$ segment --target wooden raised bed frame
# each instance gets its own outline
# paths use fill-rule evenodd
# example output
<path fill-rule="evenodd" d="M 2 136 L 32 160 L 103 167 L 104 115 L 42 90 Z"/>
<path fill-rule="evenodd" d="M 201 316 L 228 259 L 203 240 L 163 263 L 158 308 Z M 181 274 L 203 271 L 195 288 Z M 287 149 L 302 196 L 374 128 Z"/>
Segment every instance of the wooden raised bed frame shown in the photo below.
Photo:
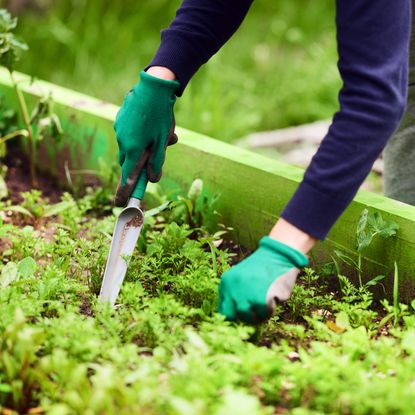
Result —
<path fill-rule="evenodd" d="M 235 229 L 235 237 L 239 243 L 254 248 L 259 238 L 269 231 L 300 182 L 303 174 L 303 170 L 182 128 L 177 127 L 179 143 L 169 149 L 162 181 L 186 189 L 195 178 L 202 178 L 209 193 L 220 195 L 215 209 L 221 213 L 223 222 Z M 334 248 L 354 256 L 355 252 L 355 229 L 362 210 L 379 211 L 385 219 L 394 220 L 400 227 L 397 236 L 387 240 L 377 239 L 363 254 L 363 272 L 367 278 L 381 274 L 387 275 L 386 288 L 391 293 L 393 268 L 395 260 L 399 266 L 401 300 L 409 301 L 415 293 L 415 208 L 376 194 L 361 190 L 329 234 L 326 240 L 317 244 L 312 253 L 318 262 L 330 260 Z M 97 169 L 99 159 L 115 162 L 117 155 L 117 147 L 113 130 L 113 122 L 119 107 L 43 81 L 31 82 L 31 78 L 23 74 L 16 73 L 16 77 L 29 102 L 42 95 L 51 93 L 56 104 L 55 110 L 61 117 L 69 138 L 60 144 L 46 147 L 50 157 L 42 157 L 39 164 L 51 172 L 61 173 L 66 158 L 71 169 Z M 7 72 L 0 69 L 0 93 L 6 96 L 7 103 L 16 107 L 16 102 Z"/>

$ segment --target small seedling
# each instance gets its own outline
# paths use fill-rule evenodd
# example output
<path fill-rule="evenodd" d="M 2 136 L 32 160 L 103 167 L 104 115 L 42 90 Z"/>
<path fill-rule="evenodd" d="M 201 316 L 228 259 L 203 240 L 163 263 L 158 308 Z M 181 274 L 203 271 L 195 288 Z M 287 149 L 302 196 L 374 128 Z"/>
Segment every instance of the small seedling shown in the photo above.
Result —
<path fill-rule="evenodd" d="M 337 250 L 335 252 L 336 257 L 358 271 L 359 287 L 367 287 L 377 285 L 386 277 L 382 275 L 377 276 L 364 284 L 362 280 L 362 254 L 363 250 L 370 246 L 376 236 L 379 236 L 384 239 L 388 239 L 396 234 L 399 228 L 399 225 L 393 221 L 384 220 L 382 216 L 379 212 L 369 213 L 368 209 L 364 209 L 360 217 L 356 230 L 356 240 L 357 260 L 346 254 L 341 251 Z M 341 271 L 337 261 L 333 258 L 334 263 L 336 267 L 338 275 L 340 275 Z"/>
<path fill-rule="evenodd" d="M 393 303 L 394 304 L 390 305 L 387 299 L 382 300 L 381 303 L 386 311 L 387 313 L 386 315 L 379 324 L 379 327 L 383 327 L 387 322 L 393 319 L 393 324 L 396 328 L 403 317 L 410 315 L 407 304 L 403 304 L 399 302 L 399 273 L 397 264 L 395 261 L 394 268 L 393 293 Z"/>
<path fill-rule="evenodd" d="M 186 196 L 179 195 L 172 205 L 171 219 L 181 224 L 188 224 L 191 228 L 198 229 L 209 227 L 209 223 L 212 222 L 212 218 L 218 213 L 214 210 L 214 206 L 217 200 L 216 196 L 210 197 L 205 191 L 203 181 L 200 179 L 195 179 L 192 183 Z"/>

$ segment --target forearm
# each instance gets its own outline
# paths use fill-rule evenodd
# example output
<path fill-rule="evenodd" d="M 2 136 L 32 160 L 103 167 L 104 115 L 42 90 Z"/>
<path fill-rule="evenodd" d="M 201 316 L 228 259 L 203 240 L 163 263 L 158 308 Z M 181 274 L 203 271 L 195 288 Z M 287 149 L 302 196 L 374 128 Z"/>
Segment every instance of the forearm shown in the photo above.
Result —
<path fill-rule="evenodd" d="M 156 66 L 168 68 L 174 73 L 181 85 L 178 95 L 182 93 L 188 82 L 201 65 L 208 61 L 211 56 L 217 52 L 239 27 L 250 7 L 252 0 L 184 0 L 169 28 L 162 32 L 160 47 L 148 67 Z"/>
<path fill-rule="evenodd" d="M 408 55 L 410 24 L 410 0 L 378 0 L 374 2 L 370 0 L 362 0 L 351 2 L 347 0 L 337 0 L 337 24 L 338 34 L 339 68 L 344 84 L 339 96 L 340 110 L 334 117 L 331 127 L 305 174 L 303 181 L 282 215 L 284 219 L 303 231 L 319 239 L 323 239 L 331 227 L 351 201 L 378 156 L 397 127 L 405 106 L 407 90 Z"/>

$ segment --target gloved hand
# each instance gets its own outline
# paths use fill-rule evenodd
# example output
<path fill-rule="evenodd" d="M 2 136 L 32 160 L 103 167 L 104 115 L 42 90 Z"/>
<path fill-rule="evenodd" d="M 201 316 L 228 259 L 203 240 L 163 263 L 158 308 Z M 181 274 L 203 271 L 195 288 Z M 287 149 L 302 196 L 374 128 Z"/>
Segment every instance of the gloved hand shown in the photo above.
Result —
<path fill-rule="evenodd" d="M 127 95 L 117 115 L 114 127 L 116 133 L 119 149 L 119 160 L 122 170 L 122 176 L 115 197 L 115 205 L 124 206 L 133 191 L 138 178 L 143 168 L 147 168 L 147 176 L 149 181 L 156 182 L 160 180 L 165 156 L 166 146 L 177 142 L 177 137 L 174 133 L 174 122 L 173 107 L 176 100 L 175 92 L 180 86 L 179 82 L 157 78 L 142 71 L 140 75 L 141 80 Z"/>
<path fill-rule="evenodd" d="M 260 240 L 259 247 L 255 252 L 222 275 L 219 290 L 219 312 L 226 316 L 228 320 L 241 320 L 248 323 L 258 323 L 267 319 L 272 315 L 277 301 L 286 301 L 290 296 L 300 269 L 308 265 L 308 258 L 297 250 L 266 236 Z"/>

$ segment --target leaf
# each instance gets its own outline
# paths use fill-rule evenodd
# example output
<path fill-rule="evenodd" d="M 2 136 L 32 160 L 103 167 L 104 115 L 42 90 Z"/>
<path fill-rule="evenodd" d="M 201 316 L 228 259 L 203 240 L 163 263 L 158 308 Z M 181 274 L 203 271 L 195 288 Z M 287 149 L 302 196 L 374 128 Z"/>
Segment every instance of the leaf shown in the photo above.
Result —
<path fill-rule="evenodd" d="M 169 207 L 170 203 L 171 202 L 166 202 L 156 207 L 145 212 L 145 218 L 148 217 L 156 216 Z"/>
<path fill-rule="evenodd" d="M 6 288 L 12 282 L 18 278 L 18 269 L 17 264 L 13 262 L 8 262 L 3 268 L 1 272 L 0 279 L 0 285 L 2 288 Z"/>
<path fill-rule="evenodd" d="M 214 247 L 218 248 L 223 242 L 223 239 L 217 239 L 219 240 L 214 240 L 212 243 Z"/>
<path fill-rule="evenodd" d="M 13 389 L 12 388 L 9 384 L 1 383 L 0 384 L 0 393 L 8 393 L 12 392 Z"/>
<path fill-rule="evenodd" d="M 16 49 L 18 49 L 22 51 L 26 51 L 29 49 L 27 44 L 24 42 L 15 37 L 14 36 L 11 40 L 11 42 L 12 46 Z"/>
<path fill-rule="evenodd" d="M 367 224 L 368 218 L 368 209 L 364 209 L 359 219 L 356 232 L 356 233 L 358 237 L 360 233 L 364 232 Z"/>
<path fill-rule="evenodd" d="M 45 208 L 45 213 L 41 216 L 45 217 L 48 217 L 55 216 L 75 206 L 75 202 L 73 200 L 69 200 L 67 201 L 63 201 L 56 204 L 50 205 L 49 206 Z"/>
<path fill-rule="evenodd" d="M 396 234 L 399 229 L 399 225 L 396 223 L 392 221 L 386 223 L 384 228 L 380 231 L 380 236 L 386 239 L 392 236 L 396 235 Z"/>
<path fill-rule="evenodd" d="M 27 278 L 31 276 L 35 273 L 37 266 L 36 261 L 31 257 L 27 257 L 23 259 L 17 264 L 17 270 L 20 275 L 24 278 Z"/>
<path fill-rule="evenodd" d="M 414 356 L 415 352 L 415 330 L 411 329 L 410 329 L 403 335 L 402 342 L 402 348 L 408 353 Z"/>
<path fill-rule="evenodd" d="M 396 234 L 397 230 L 399 229 L 399 225 L 392 221 L 387 221 L 383 219 L 382 215 L 378 212 L 369 213 L 367 209 L 364 209 L 360 217 L 357 227 L 356 233 L 357 247 L 357 251 L 360 252 L 371 244 L 375 235 L 379 235 L 383 238 L 388 238 Z"/>
<path fill-rule="evenodd" d="M 0 64 L 4 66 L 11 71 L 13 70 L 14 66 L 19 60 L 22 52 L 27 50 L 28 46 L 22 41 L 17 38 L 12 31 L 16 27 L 17 23 L 17 19 L 12 17 L 6 10 L 2 9 L 0 12 Z"/>
<path fill-rule="evenodd" d="M 35 133 L 36 140 L 40 141 L 47 138 L 51 138 L 57 141 L 61 138 L 63 134 L 63 130 L 59 118 L 53 111 L 53 100 L 51 95 L 46 96 L 42 96 L 38 101 L 36 105 L 31 114 L 30 120 L 31 124 L 35 126 L 36 135 Z"/>
<path fill-rule="evenodd" d="M 386 277 L 385 275 L 379 275 L 375 277 L 367 282 L 366 282 L 365 286 L 367 287 L 370 286 L 374 286 L 376 285 Z"/>
<path fill-rule="evenodd" d="M 200 195 L 202 193 L 203 187 L 203 181 L 200 179 L 195 179 L 192 183 L 190 187 L 187 195 L 190 200 L 194 203 L 195 203 L 197 199 Z"/>
<path fill-rule="evenodd" d="M 365 248 L 369 246 L 371 243 L 373 239 L 374 234 L 372 233 L 366 233 L 365 231 L 361 231 L 361 232 L 357 234 L 357 251 L 360 252 Z"/>
<path fill-rule="evenodd" d="M 0 32 L 7 32 L 13 30 L 17 25 L 17 18 L 13 18 L 9 12 L 5 9 L 0 9 Z"/>
<path fill-rule="evenodd" d="M 383 238 L 387 238 L 396 234 L 397 230 L 399 229 L 399 225 L 393 221 L 385 221 L 380 213 L 381 212 L 374 212 L 373 214 L 369 215 L 368 220 L 368 225 L 372 228 L 374 233 L 380 234 Z"/>
<path fill-rule="evenodd" d="M 195 402 L 186 400 L 183 398 L 176 396 L 172 396 L 169 400 L 169 404 L 174 411 L 173 412 L 173 413 L 183 415 L 194 415 L 195 413 Z M 199 405 L 200 407 L 200 403 L 199 401 Z"/>
<path fill-rule="evenodd" d="M 342 311 L 336 314 L 336 321 L 335 323 L 337 327 L 339 327 L 344 330 L 348 328 L 350 328 L 350 324 L 349 317 L 347 313 L 343 311 Z"/>
<path fill-rule="evenodd" d="M 339 259 L 340 259 L 347 264 L 356 268 L 357 268 L 357 263 L 350 257 L 345 254 L 342 251 L 336 250 L 334 252 Z"/>
<path fill-rule="evenodd" d="M 179 201 L 183 202 L 186 207 L 187 211 L 189 215 L 189 217 L 192 217 L 193 213 L 194 207 L 192 200 L 184 198 L 180 196 L 178 198 Z"/>
<path fill-rule="evenodd" d="M 209 348 L 208 346 L 202 338 L 195 332 L 193 330 L 187 329 L 186 332 L 187 339 L 189 344 L 191 348 L 197 350 L 200 355 L 207 355 L 209 352 Z"/>
<path fill-rule="evenodd" d="M 396 326 L 398 323 L 399 313 L 400 309 L 399 302 L 399 275 L 397 262 L 395 260 L 394 265 L 394 271 L 393 292 L 393 298 L 394 318 L 394 325 Z"/>
<path fill-rule="evenodd" d="M 22 214 L 26 216 L 33 217 L 32 213 L 30 211 L 23 207 L 19 205 L 15 205 L 7 208 L 7 210 L 17 213 L 18 213 Z"/>
<path fill-rule="evenodd" d="M 262 413 L 259 402 L 258 397 L 251 395 L 244 391 L 239 391 L 231 389 L 228 389 L 223 392 L 222 403 L 214 413 L 216 415 L 227 415 L 231 414 L 246 415 L 258 415 Z"/>
<path fill-rule="evenodd" d="M 59 118 L 56 113 L 51 113 L 50 118 L 51 118 L 52 126 L 53 126 L 54 138 L 60 138 L 63 134 L 64 132 Z"/>
<path fill-rule="evenodd" d="M 340 326 L 336 324 L 336 322 L 330 320 L 326 322 L 326 326 L 332 331 L 338 334 L 340 334 L 344 332 L 345 330 L 345 328 Z"/>
<path fill-rule="evenodd" d="M 0 175 L 0 200 L 6 198 L 8 195 L 8 190 L 6 182 L 1 174 Z"/>
<path fill-rule="evenodd" d="M 43 118 L 47 117 L 49 112 L 49 109 L 48 98 L 44 96 L 42 96 L 38 101 L 33 109 L 31 114 L 30 117 L 30 123 L 33 124 L 37 124 Z"/>

